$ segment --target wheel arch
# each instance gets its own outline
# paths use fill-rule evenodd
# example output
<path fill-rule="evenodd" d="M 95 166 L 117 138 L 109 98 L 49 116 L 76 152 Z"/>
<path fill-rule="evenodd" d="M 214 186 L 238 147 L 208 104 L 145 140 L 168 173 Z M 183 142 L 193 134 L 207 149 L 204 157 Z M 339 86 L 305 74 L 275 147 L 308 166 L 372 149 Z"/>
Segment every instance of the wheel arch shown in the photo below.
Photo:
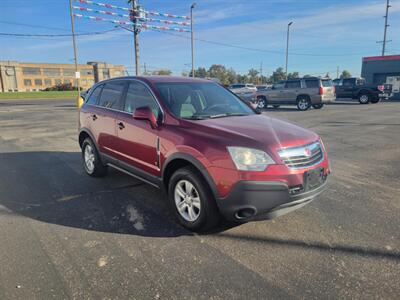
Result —
<path fill-rule="evenodd" d="M 303 97 L 306 98 L 311 101 L 311 97 L 307 94 L 300 94 L 296 97 L 296 101 L 300 100 L 299 99 Z"/>
<path fill-rule="evenodd" d="M 168 187 L 169 181 L 174 172 L 179 169 L 186 166 L 190 166 L 194 168 L 202 176 L 209 186 L 214 197 L 216 200 L 218 197 L 218 193 L 217 188 L 211 176 L 205 167 L 198 159 L 191 155 L 186 153 L 175 153 L 168 158 L 163 165 L 161 176 L 162 176 L 163 186 L 165 189 L 165 191 L 168 191 Z"/>
<path fill-rule="evenodd" d="M 83 141 L 87 138 L 89 137 L 91 139 L 95 146 L 97 151 L 99 151 L 98 146 L 96 142 L 96 140 L 93 135 L 90 131 L 90 130 L 86 128 L 82 128 L 79 133 L 78 142 L 81 149 L 82 147 Z"/>

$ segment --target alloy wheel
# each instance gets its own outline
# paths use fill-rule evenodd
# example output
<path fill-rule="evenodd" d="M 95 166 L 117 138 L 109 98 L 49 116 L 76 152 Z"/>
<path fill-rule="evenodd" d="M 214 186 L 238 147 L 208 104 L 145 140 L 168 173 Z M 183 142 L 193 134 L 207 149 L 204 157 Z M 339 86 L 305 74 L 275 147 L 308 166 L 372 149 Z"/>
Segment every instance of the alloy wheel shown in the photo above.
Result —
<path fill-rule="evenodd" d="M 187 180 L 181 180 L 175 185 L 174 196 L 175 204 L 177 209 L 179 213 L 186 221 L 193 222 L 199 218 L 201 210 L 201 205 L 200 196 L 197 190 L 193 184 Z"/>
<path fill-rule="evenodd" d="M 91 145 L 86 145 L 84 152 L 84 157 L 85 165 L 89 173 L 91 173 L 94 171 L 95 165 L 95 156 L 94 151 Z"/>

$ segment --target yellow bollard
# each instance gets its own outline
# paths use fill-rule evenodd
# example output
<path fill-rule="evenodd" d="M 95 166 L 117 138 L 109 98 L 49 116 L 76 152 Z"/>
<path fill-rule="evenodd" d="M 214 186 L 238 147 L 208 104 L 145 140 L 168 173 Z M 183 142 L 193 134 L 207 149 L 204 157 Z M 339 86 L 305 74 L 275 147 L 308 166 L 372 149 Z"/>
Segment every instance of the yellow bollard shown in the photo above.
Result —
<path fill-rule="evenodd" d="M 85 101 L 83 97 L 77 97 L 77 106 L 79 110 L 82 106 L 84 102 Z"/>

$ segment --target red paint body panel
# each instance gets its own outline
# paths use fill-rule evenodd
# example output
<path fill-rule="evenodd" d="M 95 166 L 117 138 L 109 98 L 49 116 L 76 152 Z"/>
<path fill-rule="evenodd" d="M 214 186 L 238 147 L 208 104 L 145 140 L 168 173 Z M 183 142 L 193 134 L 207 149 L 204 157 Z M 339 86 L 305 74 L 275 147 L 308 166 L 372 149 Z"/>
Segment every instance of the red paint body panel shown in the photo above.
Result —
<path fill-rule="evenodd" d="M 190 120 L 178 119 L 169 112 L 154 84 L 158 82 L 190 82 L 209 81 L 180 77 L 134 77 L 149 86 L 156 97 L 164 113 L 162 125 L 153 129 L 147 120 L 135 120 L 131 114 L 109 110 L 86 104 L 81 108 L 80 119 L 80 126 L 91 131 L 101 151 L 156 177 L 161 177 L 163 165 L 170 156 L 176 153 L 185 153 L 199 161 L 207 171 L 217 187 L 218 198 L 225 198 L 239 181 L 277 181 L 286 183 L 289 187 L 303 184 L 303 174 L 308 170 L 323 166 L 325 173 L 329 173 L 328 156 L 323 146 L 324 158 L 320 163 L 309 168 L 297 169 L 290 169 L 281 160 L 277 151 L 282 148 L 306 145 L 319 140 L 319 136 L 308 130 L 288 122 L 262 115 L 241 116 L 200 120 Z M 268 166 L 265 171 L 260 172 L 250 171 L 240 171 L 235 167 L 226 146 L 238 146 L 258 149 L 266 152 L 275 160 L 276 164 Z M 157 167 L 157 151 L 156 147 L 158 137 L 160 141 L 160 165 Z M 117 124 L 122 121 L 125 125 L 125 130 L 117 130 Z M 91 120 L 93 114 L 97 114 L 99 118 L 95 121 Z"/>

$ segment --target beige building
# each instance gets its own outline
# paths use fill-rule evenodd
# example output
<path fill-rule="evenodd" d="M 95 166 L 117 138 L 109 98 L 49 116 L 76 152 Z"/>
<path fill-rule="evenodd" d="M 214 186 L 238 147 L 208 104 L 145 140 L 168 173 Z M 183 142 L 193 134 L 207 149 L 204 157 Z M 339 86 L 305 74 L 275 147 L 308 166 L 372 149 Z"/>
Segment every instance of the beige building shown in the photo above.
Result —
<path fill-rule="evenodd" d="M 52 87 L 61 84 L 72 84 L 76 87 L 75 78 L 75 64 L 58 64 L 36 63 L 27 63 L 12 61 L 0 61 L 0 92 L 40 91 L 48 87 Z M 106 79 L 125 75 L 125 67 L 121 65 L 114 65 L 102 62 L 89 62 L 85 65 L 78 65 L 80 73 L 80 81 L 83 89 L 88 89 L 96 82 Z"/>

